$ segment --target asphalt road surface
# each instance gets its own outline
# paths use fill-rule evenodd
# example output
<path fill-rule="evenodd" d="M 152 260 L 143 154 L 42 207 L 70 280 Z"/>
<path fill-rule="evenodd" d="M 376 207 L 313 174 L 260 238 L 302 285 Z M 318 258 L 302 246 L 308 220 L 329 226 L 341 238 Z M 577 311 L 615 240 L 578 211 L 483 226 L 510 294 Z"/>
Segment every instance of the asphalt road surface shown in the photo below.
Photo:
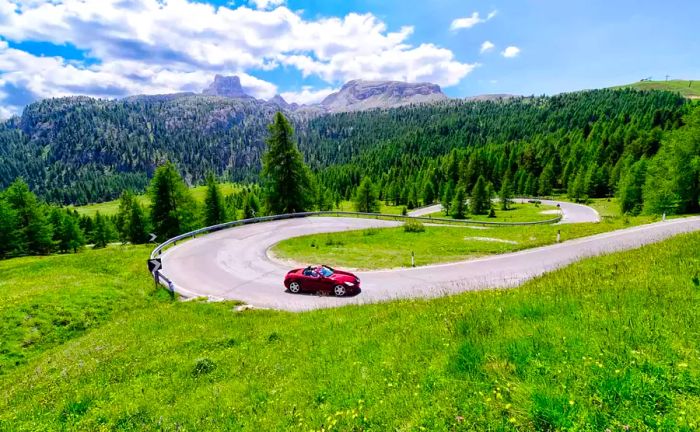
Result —
<path fill-rule="evenodd" d="M 575 223 L 600 222 L 600 217 L 596 210 L 590 207 L 584 205 L 567 202 L 563 202 L 548 200 L 540 200 L 542 204 L 546 205 L 555 206 L 559 205 L 564 217 L 559 223 Z M 417 217 L 424 216 L 441 211 L 443 207 L 439 204 L 436 205 L 420 208 L 408 213 L 410 216 Z M 518 203 L 524 203 L 528 200 L 522 199 L 513 199 Z M 554 218 L 556 215 L 552 215 Z"/>
<path fill-rule="evenodd" d="M 271 246 L 282 240 L 301 235 L 367 228 L 398 226 L 398 222 L 366 219 L 326 217 L 313 217 L 255 224 L 229 229 L 186 241 L 167 250 L 163 255 L 163 273 L 174 282 L 176 290 L 186 297 L 210 296 L 211 298 L 239 300 L 255 307 L 299 311 L 353 304 L 371 303 L 409 297 L 434 297 L 470 290 L 515 286 L 526 280 L 584 258 L 638 247 L 682 233 L 700 230 L 700 217 L 683 218 L 615 231 L 528 250 L 456 263 L 392 270 L 357 272 L 361 280 L 362 291 L 359 295 L 341 298 L 287 293 L 282 283 L 284 276 L 292 267 L 269 258 L 267 252 Z M 566 222 L 594 217 L 588 210 L 575 209 L 575 215 L 562 203 Z"/>

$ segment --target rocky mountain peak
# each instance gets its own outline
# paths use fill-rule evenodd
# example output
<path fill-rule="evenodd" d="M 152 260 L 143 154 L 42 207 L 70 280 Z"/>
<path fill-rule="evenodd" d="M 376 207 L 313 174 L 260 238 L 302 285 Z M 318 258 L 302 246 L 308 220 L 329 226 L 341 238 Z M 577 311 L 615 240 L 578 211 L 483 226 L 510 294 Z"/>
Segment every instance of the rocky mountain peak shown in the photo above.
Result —
<path fill-rule="evenodd" d="M 447 96 L 443 93 L 438 85 L 430 83 L 411 83 L 396 81 L 382 81 L 352 80 L 343 85 L 339 91 L 328 96 L 321 102 L 321 106 L 332 112 L 353 111 L 377 108 L 391 108 L 409 104 L 430 103 L 446 100 Z"/>
<path fill-rule="evenodd" d="M 217 74 L 214 79 L 213 83 L 207 88 L 203 92 L 204 95 L 208 95 L 233 98 L 242 98 L 247 99 L 252 97 L 244 92 L 239 76 L 225 76 Z"/>
<path fill-rule="evenodd" d="M 283 109 L 287 109 L 290 108 L 290 104 L 287 103 L 287 102 L 281 95 L 277 94 L 272 98 L 267 102 L 269 102 L 279 106 L 279 107 Z"/>

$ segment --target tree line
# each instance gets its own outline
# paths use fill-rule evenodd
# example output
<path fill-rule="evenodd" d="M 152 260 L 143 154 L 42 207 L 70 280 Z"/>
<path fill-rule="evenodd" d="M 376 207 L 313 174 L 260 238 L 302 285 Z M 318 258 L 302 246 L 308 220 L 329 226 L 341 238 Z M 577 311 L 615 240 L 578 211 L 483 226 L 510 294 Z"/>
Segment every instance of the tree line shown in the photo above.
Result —
<path fill-rule="evenodd" d="M 511 142 L 488 142 L 481 145 L 461 146 L 439 155 L 416 155 L 404 148 L 409 142 L 393 141 L 378 145 L 352 158 L 350 162 L 325 168 L 319 171 L 319 177 L 325 186 L 345 199 L 352 197 L 366 175 L 377 185 L 380 200 L 410 208 L 441 201 L 446 208 L 450 207 L 456 193 L 469 197 L 481 177 L 494 191 L 523 196 L 547 196 L 563 194 L 576 201 L 584 202 L 589 198 L 620 197 L 621 213 L 692 213 L 698 211 L 698 115 L 698 106 L 684 104 L 672 115 L 651 108 L 653 103 L 628 106 L 636 110 L 593 116 L 581 127 L 566 130 L 557 128 Z"/>
<path fill-rule="evenodd" d="M 141 199 L 130 190 L 126 190 L 120 195 L 117 215 L 106 216 L 97 211 L 94 216 L 80 215 L 77 209 L 48 204 L 38 199 L 23 179 L 18 179 L 5 190 L 0 192 L 0 259 L 18 256 L 76 252 L 84 247 L 103 248 L 113 242 L 137 244 L 149 243 L 154 233 L 156 242 L 163 241 L 179 234 L 205 226 L 215 225 L 242 217 L 250 218 L 261 215 L 260 188 L 256 185 L 241 187 L 231 194 L 224 196 L 219 183 L 213 174 L 208 175 L 206 195 L 203 204 L 198 204 L 173 163 L 166 163 L 157 168 L 146 195 L 151 204 L 144 206 Z"/>
<path fill-rule="evenodd" d="M 662 133 L 680 127 L 689 104 L 680 96 L 671 92 L 623 90 L 597 90 L 544 97 L 525 97 L 499 101 L 452 101 L 386 110 L 322 115 L 301 111 L 285 113 L 296 132 L 294 140 L 320 184 L 348 200 L 367 172 L 386 190 L 382 173 L 390 173 L 397 187 L 414 184 L 417 171 L 448 157 L 454 149 L 458 152 L 458 164 L 467 164 L 473 153 L 483 167 L 463 186 L 469 191 L 480 174 L 498 188 L 509 167 L 516 188 L 533 189 L 546 166 L 550 163 L 555 187 L 569 187 L 580 173 L 580 187 L 588 175 L 596 195 L 611 191 L 604 178 L 616 179 L 614 169 L 620 159 L 656 154 Z M 34 191 L 47 202 L 62 204 L 83 204 L 114 199 L 127 189 L 144 193 L 157 167 L 168 161 L 174 162 L 188 185 L 205 184 L 207 172 L 232 182 L 259 183 L 268 125 L 279 107 L 259 101 L 216 98 L 199 95 L 171 95 L 128 98 L 119 102 L 81 97 L 48 99 L 29 105 L 20 117 L 0 123 L 0 189 L 8 186 L 15 178 L 23 177 Z M 410 190 L 398 192 L 404 202 L 420 200 L 425 187 L 420 184 L 411 198 Z M 508 151 L 509 158 L 499 162 L 499 155 Z"/>

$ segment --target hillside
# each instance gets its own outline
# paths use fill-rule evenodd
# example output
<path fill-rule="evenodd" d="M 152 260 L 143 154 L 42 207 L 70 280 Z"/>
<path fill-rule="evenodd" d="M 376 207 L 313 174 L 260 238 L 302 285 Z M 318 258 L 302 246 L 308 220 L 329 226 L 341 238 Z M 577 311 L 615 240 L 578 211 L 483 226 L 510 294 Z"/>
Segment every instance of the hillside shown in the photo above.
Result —
<path fill-rule="evenodd" d="M 147 249 L 130 247 L 39 258 L 21 258 L 0 262 L 0 292 L 11 297 L 0 308 L 0 416 L 0 430 L 26 431 L 49 430 L 489 430 L 568 430 L 586 424 L 581 430 L 696 430 L 700 420 L 700 355 L 698 348 L 700 293 L 697 276 L 698 258 L 687 251 L 700 249 L 700 234 L 692 234 L 624 253 L 587 260 L 528 282 L 519 289 L 473 292 L 435 300 L 411 300 L 293 314 L 268 310 L 236 312 L 232 303 L 169 302 L 156 292 L 143 264 Z"/>
<path fill-rule="evenodd" d="M 378 176 L 395 170 L 394 180 L 410 175 L 402 185 L 410 185 L 420 169 L 455 150 L 470 152 L 489 146 L 489 160 L 482 160 L 482 174 L 498 185 L 508 163 L 511 170 L 536 181 L 551 160 L 557 184 L 566 185 L 567 177 L 577 174 L 566 163 L 585 163 L 586 167 L 597 150 L 598 164 L 607 164 L 610 171 L 628 150 L 636 157 L 656 152 L 661 131 L 677 127 L 686 109 L 683 99 L 667 93 L 627 91 L 623 93 L 601 90 L 534 98 L 516 98 L 492 101 L 451 101 L 392 109 L 322 115 L 301 110 L 287 112 L 297 132 L 298 143 L 312 169 L 318 172 L 326 185 L 347 199 L 365 172 Z M 260 166 L 260 157 L 265 148 L 267 126 L 279 105 L 264 101 L 189 94 L 145 97 L 111 101 L 80 97 L 49 99 L 29 105 L 21 117 L 0 123 L 0 189 L 10 184 L 16 177 L 23 176 L 34 191 L 51 202 L 79 204 L 115 199 L 125 188 L 143 191 L 156 166 L 167 160 L 176 163 L 188 185 L 200 184 L 208 170 L 232 181 L 256 181 Z M 451 174 L 456 182 L 460 160 Z M 571 152 L 573 144 L 587 148 Z M 564 143 L 553 148 L 552 142 Z"/>
<path fill-rule="evenodd" d="M 616 88 L 631 88 L 641 90 L 657 90 L 670 91 L 679 93 L 685 97 L 692 99 L 700 99 L 700 81 L 696 80 L 669 80 L 667 81 L 641 81 L 631 84 L 613 87 Z"/>

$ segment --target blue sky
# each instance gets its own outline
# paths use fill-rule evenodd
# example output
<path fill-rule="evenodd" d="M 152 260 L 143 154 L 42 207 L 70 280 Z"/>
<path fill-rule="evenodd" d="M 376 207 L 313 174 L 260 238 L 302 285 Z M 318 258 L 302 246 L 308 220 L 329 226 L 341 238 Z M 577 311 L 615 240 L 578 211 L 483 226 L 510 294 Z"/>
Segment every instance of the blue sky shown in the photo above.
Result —
<path fill-rule="evenodd" d="M 547 94 L 633 82 L 643 77 L 700 79 L 700 34 L 694 30 L 700 11 L 699 1 L 599 0 L 575 1 L 550 0 L 434 1 L 354 0 L 213 0 L 209 2 L 184 0 L 0 0 L 0 118 L 19 113 L 26 104 L 41 98 L 79 94 L 110 98 L 142 93 L 152 94 L 180 91 L 201 91 L 216 73 L 240 75 L 247 92 L 264 99 L 280 93 L 290 101 L 314 103 L 349 80 L 357 78 L 436 82 L 452 98 L 488 93 Z"/>

